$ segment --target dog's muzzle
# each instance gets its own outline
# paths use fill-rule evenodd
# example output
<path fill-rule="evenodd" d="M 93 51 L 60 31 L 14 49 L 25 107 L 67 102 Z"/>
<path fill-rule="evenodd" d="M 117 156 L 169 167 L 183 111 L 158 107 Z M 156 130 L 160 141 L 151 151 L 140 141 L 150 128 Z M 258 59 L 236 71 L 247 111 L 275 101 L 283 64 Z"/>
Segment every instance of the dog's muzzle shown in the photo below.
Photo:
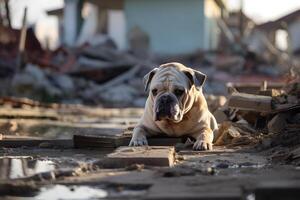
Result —
<path fill-rule="evenodd" d="M 177 99 L 174 97 L 168 94 L 163 94 L 157 99 L 157 103 L 155 109 L 155 121 L 159 121 L 162 120 L 167 119 L 171 120 L 176 121 L 180 120 L 180 110 Z"/>

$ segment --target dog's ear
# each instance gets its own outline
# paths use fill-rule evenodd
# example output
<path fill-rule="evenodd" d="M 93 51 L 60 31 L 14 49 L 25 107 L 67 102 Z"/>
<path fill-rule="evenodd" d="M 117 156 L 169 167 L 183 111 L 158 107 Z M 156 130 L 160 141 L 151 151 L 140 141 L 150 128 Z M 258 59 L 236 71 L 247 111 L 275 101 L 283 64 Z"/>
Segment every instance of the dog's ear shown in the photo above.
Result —
<path fill-rule="evenodd" d="M 143 81 L 145 91 L 147 91 L 151 82 L 152 79 L 156 72 L 157 72 L 158 68 L 155 68 L 152 70 L 144 76 Z"/>
<path fill-rule="evenodd" d="M 189 71 L 184 71 L 184 73 L 188 78 L 191 84 L 191 85 L 195 85 L 198 88 L 202 87 L 207 77 L 205 74 L 199 71 L 195 70 L 191 70 Z"/>

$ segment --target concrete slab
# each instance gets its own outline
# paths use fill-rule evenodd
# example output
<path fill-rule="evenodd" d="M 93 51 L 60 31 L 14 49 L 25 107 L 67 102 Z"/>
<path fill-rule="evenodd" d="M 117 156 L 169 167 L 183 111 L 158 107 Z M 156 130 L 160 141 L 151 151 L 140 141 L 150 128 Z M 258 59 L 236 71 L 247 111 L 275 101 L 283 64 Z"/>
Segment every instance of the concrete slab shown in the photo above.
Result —
<path fill-rule="evenodd" d="M 107 159 L 105 160 L 105 164 L 115 168 L 129 166 L 135 164 L 142 164 L 152 166 L 173 166 L 175 158 L 175 151 L 174 147 L 166 146 L 168 147 L 162 146 L 152 146 L 134 147 L 130 147 L 124 146 L 126 147 L 120 147 L 116 149 L 113 153 L 107 155 Z"/>

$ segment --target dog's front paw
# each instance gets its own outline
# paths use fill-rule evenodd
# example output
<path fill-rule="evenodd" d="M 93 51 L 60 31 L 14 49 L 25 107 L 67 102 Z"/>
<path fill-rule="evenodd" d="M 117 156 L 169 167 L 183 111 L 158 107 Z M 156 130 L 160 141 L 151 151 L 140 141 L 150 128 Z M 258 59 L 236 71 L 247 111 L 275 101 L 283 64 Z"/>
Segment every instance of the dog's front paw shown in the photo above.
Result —
<path fill-rule="evenodd" d="M 196 150 L 201 150 L 199 151 L 204 150 L 210 150 L 214 149 L 212 147 L 212 143 L 201 139 L 198 140 L 197 139 L 193 146 L 193 149 Z"/>
<path fill-rule="evenodd" d="M 141 146 L 148 145 L 148 143 L 146 137 L 147 136 L 141 135 L 133 137 L 132 136 L 131 142 L 130 140 L 129 146 Z"/>

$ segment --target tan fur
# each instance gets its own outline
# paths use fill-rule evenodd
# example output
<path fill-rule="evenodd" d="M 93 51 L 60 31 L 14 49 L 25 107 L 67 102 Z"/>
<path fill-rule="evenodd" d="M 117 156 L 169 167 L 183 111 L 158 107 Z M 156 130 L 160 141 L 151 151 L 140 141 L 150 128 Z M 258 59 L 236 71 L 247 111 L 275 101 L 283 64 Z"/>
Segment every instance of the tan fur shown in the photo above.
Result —
<path fill-rule="evenodd" d="M 181 122 L 175 122 L 168 120 L 154 121 L 153 107 L 155 103 L 155 99 L 150 92 L 146 102 L 144 113 L 134 131 L 130 145 L 140 145 L 147 144 L 146 140 L 146 136 L 156 135 L 163 133 L 172 136 L 180 137 L 181 136 L 193 136 L 196 140 L 194 147 L 195 149 L 200 150 L 212 149 L 213 136 L 215 135 L 212 133 L 218 129 L 216 121 L 208 109 L 207 104 L 201 89 L 197 89 L 193 84 L 186 95 L 183 98 L 181 103 L 183 115 Z M 150 89 L 159 87 L 162 93 L 170 92 L 174 86 L 178 86 L 186 88 L 189 88 L 189 79 L 181 72 L 192 70 L 179 63 L 169 63 L 167 64 L 161 65 L 156 73 L 153 77 L 150 85 Z"/>

